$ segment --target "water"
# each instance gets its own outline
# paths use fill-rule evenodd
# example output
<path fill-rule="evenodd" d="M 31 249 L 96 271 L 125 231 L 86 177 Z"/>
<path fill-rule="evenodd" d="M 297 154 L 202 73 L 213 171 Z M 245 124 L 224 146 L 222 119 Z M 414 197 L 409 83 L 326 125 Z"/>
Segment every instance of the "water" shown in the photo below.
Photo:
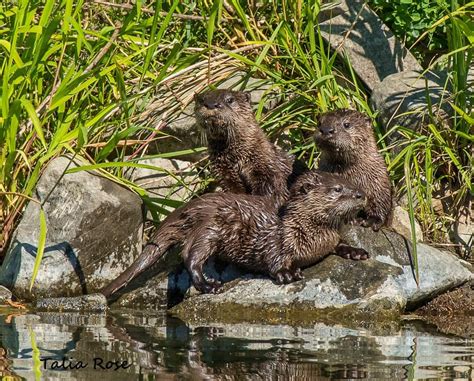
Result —
<path fill-rule="evenodd" d="M 428 325 L 412 322 L 371 329 L 354 329 L 317 323 L 309 327 L 301 327 L 246 324 L 202 327 L 191 327 L 178 320 L 164 316 L 148 316 L 141 314 L 80 315 L 76 314 L 40 313 L 34 315 L 0 316 L 0 374 L 13 376 L 8 380 L 98 380 L 289 380 L 370 379 L 398 380 L 403 379 L 445 379 L 468 380 L 474 379 L 474 337 L 463 338 L 441 334 Z"/>

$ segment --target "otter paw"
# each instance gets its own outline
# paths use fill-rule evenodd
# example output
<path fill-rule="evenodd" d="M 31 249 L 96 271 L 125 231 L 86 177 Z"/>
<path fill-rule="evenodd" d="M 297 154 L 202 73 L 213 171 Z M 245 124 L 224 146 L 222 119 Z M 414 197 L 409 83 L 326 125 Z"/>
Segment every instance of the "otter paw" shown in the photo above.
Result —
<path fill-rule="evenodd" d="M 378 216 L 373 215 L 369 215 L 364 221 L 361 225 L 365 227 L 371 227 L 374 232 L 378 232 L 383 225 L 384 225 L 384 221 Z"/>
<path fill-rule="evenodd" d="M 383 225 L 384 224 L 380 221 L 376 221 L 378 222 L 373 222 L 371 226 L 373 231 L 376 232 L 378 232 Z"/>
<path fill-rule="evenodd" d="M 294 270 L 293 275 L 294 280 L 296 281 L 304 279 L 304 276 L 302 271 L 301 268 L 298 268 Z"/>
<path fill-rule="evenodd" d="M 298 279 L 294 279 L 294 276 L 290 271 L 286 270 L 282 270 L 278 272 L 277 272 L 274 277 L 277 284 L 288 284 Z"/>
<path fill-rule="evenodd" d="M 283 274 L 280 272 L 279 272 L 274 275 L 275 283 L 279 285 L 283 284 L 284 278 L 283 279 Z"/>
<path fill-rule="evenodd" d="M 370 256 L 368 252 L 362 248 L 358 248 L 346 245 L 339 245 L 336 249 L 336 255 L 340 256 L 346 259 L 359 260 L 367 260 Z"/>
<path fill-rule="evenodd" d="M 218 288 L 222 286 L 222 282 L 218 281 L 219 280 L 210 279 L 208 281 L 207 279 L 207 284 L 212 285 L 210 286 L 216 287 Z"/>
<path fill-rule="evenodd" d="M 222 290 L 222 286 L 219 281 L 218 283 L 220 284 L 217 284 L 211 285 L 211 292 L 209 293 L 216 294 L 217 294 L 221 292 Z"/>
<path fill-rule="evenodd" d="M 202 293 L 207 294 L 215 294 L 220 292 L 221 285 L 220 282 L 214 281 L 216 282 L 206 283 L 197 284 L 196 283 L 195 288 Z"/>
<path fill-rule="evenodd" d="M 216 294 L 221 292 L 222 282 L 212 279 L 207 281 L 208 285 L 210 286 L 211 290 L 209 293 Z"/>

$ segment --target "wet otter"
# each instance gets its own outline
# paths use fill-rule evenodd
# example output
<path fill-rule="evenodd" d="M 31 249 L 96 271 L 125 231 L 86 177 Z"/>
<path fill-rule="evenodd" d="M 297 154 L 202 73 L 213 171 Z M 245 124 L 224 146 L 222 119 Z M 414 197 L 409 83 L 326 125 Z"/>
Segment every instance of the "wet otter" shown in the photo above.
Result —
<path fill-rule="evenodd" d="M 211 171 L 217 178 L 224 191 L 229 192 L 265 196 L 270 196 L 278 207 L 284 203 L 288 196 L 288 187 L 294 177 L 303 171 L 303 166 L 299 163 L 295 163 L 294 158 L 271 143 L 259 126 L 255 119 L 250 100 L 250 92 L 224 90 L 220 89 L 195 95 L 195 113 L 198 123 L 205 133 L 207 140 Z"/>
<path fill-rule="evenodd" d="M 302 278 L 301 268 L 313 264 L 326 256 L 335 248 L 339 241 L 338 228 L 366 205 L 365 195 L 350 185 L 339 176 L 314 171 L 299 179 L 297 188 L 293 187 L 291 196 L 287 203 L 277 212 L 274 208 L 270 199 L 266 197 L 227 193 L 212 193 L 193 200 L 186 205 L 171 213 L 153 235 L 139 258 L 121 275 L 101 291 L 105 296 L 109 296 L 127 284 L 134 278 L 158 260 L 171 247 L 178 244 L 182 247 L 182 257 L 195 287 L 203 293 L 216 292 L 220 286 L 220 282 L 205 279 L 203 275 L 203 266 L 212 255 L 253 271 L 269 274 L 278 283 L 288 283 Z"/>
<path fill-rule="evenodd" d="M 367 205 L 360 217 L 361 224 L 366 227 L 370 226 L 374 231 L 378 231 L 385 224 L 392 209 L 392 200 L 391 185 L 384 160 L 378 150 L 374 136 L 372 124 L 369 118 L 361 112 L 345 109 L 324 114 L 320 117 L 318 130 L 315 135 L 315 140 L 321 151 L 319 166 L 320 170 L 339 174 L 350 181 L 357 187 L 364 191 L 367 197 Z"/>

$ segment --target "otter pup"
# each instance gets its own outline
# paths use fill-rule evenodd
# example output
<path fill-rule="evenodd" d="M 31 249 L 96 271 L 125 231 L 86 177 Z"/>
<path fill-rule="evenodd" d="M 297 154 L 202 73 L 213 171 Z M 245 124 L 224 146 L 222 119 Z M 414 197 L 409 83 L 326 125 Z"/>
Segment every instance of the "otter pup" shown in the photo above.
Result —
<path fill-rule="evenodd" d="M 124 286 L 163 256 L 168 249 L 177 244 L 181 245 L 184 263 L 196 288 L 204 293 L 217 292 L 220 286 L 220 282 L 205 279 L 203 275 L 203 266 L 212 255 L 250 270 L 268 274 L 279 284 L 286 283 L 302 279 L 301 268 L 313 264 L 326 256 L 335 248 L 339 241 L 338 228 L 365 207 L 366 201 L 364 194 L 338 176 L 314 171 L 305 175 L 298 182 L 297 188 L 293 187 L 291 198 L 277 213 L 268 197 L 226 193 L 212 193 L 193 200 L 171 213 L 153 235 L 139 258 L 122 274 L 102 291 L 105 296 L 109 296 Z"/>
<path fill-rule="evenodd" d="M 263 196 L 270 196 L 278 208 L 287 200 L 289 185 L 293 180 L 292 172 L 302 172 L 303 170 L 299 163 L 294 163 L 294 158 L 271 143 L 259 126 L 252 110 L 250 92 L 225 90 L 219 89 L 195 95 L 195 113 L 198 123 L 205 133 L 207 140 L 211 171 L 217 179 L 225 192 L 240 193 Z"/>
<path fill-rule="evenodd" d="M 315 135 L 315 140 L 322 153 L 318 164 L 320 170 L 339 174 L 350 181 L 357 187 L 365 192 L 367 199 L 367 205 L 360 217 L 361 224 L 366 227 L 371 226 L 374 231 L 378 231 L 385 224 L 392 209 L 392 200 L 391 185 L 384 160 L 378 151 L 370 119 L 362 113 L 354 110 L 343 109 L 324 114 L 320 117 L 318 130 Z"/>

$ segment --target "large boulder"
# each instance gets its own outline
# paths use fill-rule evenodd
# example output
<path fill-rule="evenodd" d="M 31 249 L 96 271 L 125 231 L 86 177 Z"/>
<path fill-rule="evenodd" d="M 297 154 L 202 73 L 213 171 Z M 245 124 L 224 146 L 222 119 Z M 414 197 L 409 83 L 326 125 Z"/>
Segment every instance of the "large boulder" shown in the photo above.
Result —
<path fill-rule="evenodd" d="M 111 309 L 121 309 L 125 308 L 155 311 L 165 311 L 179 303 L 185 298 L 199 293 L 192 285 L 191 279 L 183 264 L 178 250 L 173 250 L 167 254 L 149 269 L 135 279 L 126 287 L 111 297 Z M 232 265 L 221 263 L 216 263 L 211 259 L 207 264 L 205 270 L 207 275 L 224 282 L 228 282 L 248 274 Z"/>
<path fill-rule="evenodd" d="M 419 285 L 416 284 L 412 265 L 413 261 L 413 248 L 411 242 L 398 234 L 388 230 L 383 230 L 377 234 L 368 229 L 346 227 L 342 232 L 346 242 L 358 247 L 363 247 L 370 252 L 373 260 L 393 266 L 401 270 L 400 274 L 392 279 L 397 285 L 398 292 L 405 300 L 406 309 L 412 309 L 437 296 L 474 278 L 473 266 L 467 262 L 458 258 L 455 254 L 435 248 L 423 243 L 417 243 L 417 256 L 419 279 Z"/>
<path fill-rule="evenodd" d="M 407 239 L 411 241 L 412 235 L 410 224 L 410 220 L 408 211 L 398 205 L 393 208 L 391 221 L 390 226 L 393 230 Z M 421 227 L 416 218 L 414 222 L 415 232 L 417 242 L 423 242 L 423 232 Z"/>
<path fill-rule="evenodd" d="M 412 309 L 439 294 L 473 278 L 472 266 L 453 255 L 421 243 L 417 244 L 420 283 L 417 287 L 411 265 L 411 254 L 413 249 L 407 239 L 388 229 L 375 233 L 368 229 L 349 227 L 342 232 L 346 242 L 364 248 L 372 254 L 370 260 L 357 262 L 331 256 L 304 271 L 305 280 L 282 286 L 274 284 L 268 277 L 249 274 L 225 265 L 212 263 L 206 269 L 207 274 L 224 282 L 222 293 L 215 295 L 199 295 L 193 289 L 188 274 L 182 267 L 177 267 L 181 260 L 176 253 L 171 253 L 155 266 L 153 272 L 147 271 L 141 278 L 117 296 L 112 308 L 137 308 L 161 311 L 172 306 L 170 311 L 185 321 L 204 323 L 212 322 L 233 323 L 241 321 L 303 322 L 316 320 L 328 322 L 367 319 L 383 320 L 396 318 L 407 309 Z"/>
<path fill-rule="evenodd" d="M 401 41 L 397 39 L 389 29 L 368 6 L 366 1 L 360 0 L 344 0 L 327 12 L 322 12 L 320 27 L 322 37 L 327 41 L 335 51 L 343 53 L 347 56 L 354 70 L 371 91 L 387 76 L 407 70 L 421 70 L 421 66 L 410 52 L 406 49 Z"/>
<path fill-rule="evenodd" d="M 447 123 L 452 112 L 451 108 L 446 100 L 450 95 L 446 85 L 447 75 L 442 72 L 430 72 L 424 73 L 420 70 L 418 71 L 410 70 L 390 75 L 374 87 L 370 100 L 372 105 L 375 110 L 379 111 L 379 118 L 386 131 L 387 131 L 395 125 L 399 125 L 413 129 L 419 128 L 422 124 L 429 122 L 430 114 Z M 429 109 L 429 104 L 433 106 Z"/>
<path fill-rule="evenodd" d="M 69 158 L 59 157 L 50 162 L 39 180 L 33 195 L 43 206 L 46 218 L 47 230 L 45 250 L 34 286 L 29 290 L 36 256 L 39 238 L 40 214 L 40 206 L 34 202 L 29 203 L 13 236 L 0 272 L 0 283 L 12 290 L 14 295 L 19 298 L 29 300 L 39 297 L 74 296 L 97 291 L 121 274 L 141 252 L 143 216 L 141 199 L 129 190 L 98 174 L 84 171 L 67 174 L 66 170 L 77 166 Z"/>
<path fill-rule="evenodd" d="M 179 205 L 179 203 L 187 200 L 193 196 L 201 187 L 202 181 L 199 176 L 199 172 L 192 163 L 180 160 L 161 158 L 151 158 L 139 161 L 139 164 L 148 166 L 146 167 L 131 167 L 125 174 L 128 179 L 147 191 L 148 196 L 158 202 L 162 208 L 170 211 Z"/>

